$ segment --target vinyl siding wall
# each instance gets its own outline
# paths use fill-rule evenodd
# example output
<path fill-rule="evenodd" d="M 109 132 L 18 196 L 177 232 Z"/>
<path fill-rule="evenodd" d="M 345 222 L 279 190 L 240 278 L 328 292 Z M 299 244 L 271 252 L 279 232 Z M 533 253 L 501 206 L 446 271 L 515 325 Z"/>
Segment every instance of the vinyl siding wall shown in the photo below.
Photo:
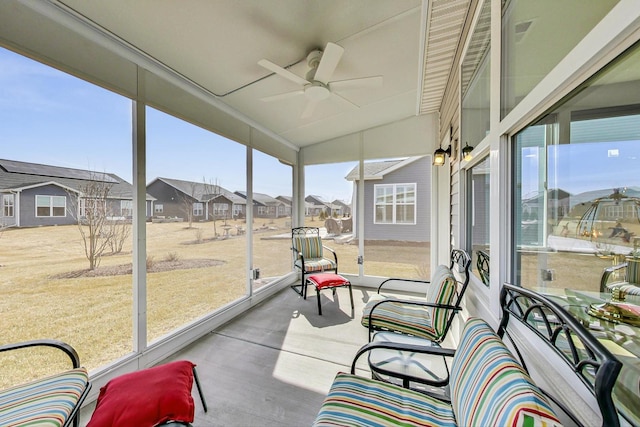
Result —
<path fill-rule="evenodd" d="M 365 240 L 393 240 L 419 242 L 430 242 L 431 197 L 430 193 L 431 187 L 431 165 L 429 157 L 424 157 L 404 167 L 386 175 L 383 180 L 369 180 L 365 182 L 364 231 Z M 416 224 L 374 224 L 374 218 L 375 209 L 374 202 L 374 186 L 382 184 L 416 183 Z"/>

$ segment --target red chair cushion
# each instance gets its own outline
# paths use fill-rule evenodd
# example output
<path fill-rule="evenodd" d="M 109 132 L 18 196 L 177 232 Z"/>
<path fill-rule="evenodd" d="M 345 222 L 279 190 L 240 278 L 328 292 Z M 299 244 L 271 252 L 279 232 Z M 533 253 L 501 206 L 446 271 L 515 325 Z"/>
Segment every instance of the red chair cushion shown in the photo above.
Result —
<path fill-rule="evenodd" d="M 316 288 L 321 289 L 330 287 L 343 286 L 350 282 L 343 277 L 337 274 L 329 273 L 323 273 L 321 274 L 317 274 L 311 275 L 306 278 L 314 284 Z"/>
<path fill-rule="evenodd" d="M 193 370 L 194 364 L 188 361 L 178 361 L 134 372 L 117 377 L 107 383 L 100 391 L 95 409 L 87 427 L 133 426 L 140 427 L 151 427 L 169 420 L 181 421 L 191 423 L 194 419 L 194 403 L 191 393 L 193 382 Z"/>

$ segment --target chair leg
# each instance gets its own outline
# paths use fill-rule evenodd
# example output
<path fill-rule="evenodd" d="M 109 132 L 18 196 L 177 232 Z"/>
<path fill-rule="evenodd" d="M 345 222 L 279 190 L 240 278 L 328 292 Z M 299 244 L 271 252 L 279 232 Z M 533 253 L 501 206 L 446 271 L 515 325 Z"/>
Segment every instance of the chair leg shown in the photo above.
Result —
<path fill-rule="evenodd" d="M 204 412 L 208 412 L 208 408 L 202 391 L 200 382 L 196 372 L 196 368 L 194 366 L 193 368 L 193 374 L 196 385 L 204 410 Z"/>
<path fill-rule="evenodd" d="M 354 310 L 354 304 L 352 291 L 352 287 L 350 282 L 349 281 L 348 287 L 350 296 L 351 306 L 352 310 Z"/>
<path fill-rule="evenodd" d="M 319 315 L 322 315 L 321 302 L 320 296 L 320 292 L 319 288 L 316 287 L 317 298 L 317 302 Z"/>

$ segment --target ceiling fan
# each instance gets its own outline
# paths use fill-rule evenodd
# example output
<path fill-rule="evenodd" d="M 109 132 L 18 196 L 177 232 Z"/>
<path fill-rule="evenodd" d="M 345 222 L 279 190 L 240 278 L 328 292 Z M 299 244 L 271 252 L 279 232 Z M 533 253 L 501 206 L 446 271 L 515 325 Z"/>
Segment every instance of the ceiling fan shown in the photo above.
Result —
<path fill-rule="evenodd" d="M 302 113 L 300 118 L 309 118 L 319 103 L 333 95 L 353 106 L 359 107 L 335 91 L 357 88 L 382 86 L 383 76 L 376 76 L 334 81 L 330 80 L 344 52 L 344 48 L 336 44 L 329 42 L 326 46 L 324 52 L 320 50 L 313 50 L 307 56 L 307 63 L 310 69 L 306 74 L 306 78 L 301 77 L 286 69 L 266 59 L 261 59 L 257 64 L 303 87 L 298 90 L 261 98 L 262 101 L 269 102 L 288 98 L 304 94 L 308 101 Z"/>

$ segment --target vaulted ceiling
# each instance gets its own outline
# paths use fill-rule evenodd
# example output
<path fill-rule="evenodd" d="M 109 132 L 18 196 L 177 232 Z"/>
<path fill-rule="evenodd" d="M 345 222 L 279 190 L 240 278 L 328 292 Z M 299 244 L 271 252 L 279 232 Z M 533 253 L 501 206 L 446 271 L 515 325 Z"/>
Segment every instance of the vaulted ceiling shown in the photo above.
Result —
<path fill-rule="evenodd" d="M 52 1 L 56 6 L 97 28 L 213 95 L 220 101 L 296 146 L 301 147 L 439 110 L 469 6 L 469 0 L 200 0 L 183 1 L 163 0 L 60 0 Z M 318 85 L 310 71 L 308 56 L 314 50 L 326 51 L 329 43 L 337 45 L 329 47 L 330 53 L 319 59 L 323 83 Z M 376 78 L 351 82 L 342 81 L 367 77 Z M 321 88 L 305 88 L 310 83 Z"/>

